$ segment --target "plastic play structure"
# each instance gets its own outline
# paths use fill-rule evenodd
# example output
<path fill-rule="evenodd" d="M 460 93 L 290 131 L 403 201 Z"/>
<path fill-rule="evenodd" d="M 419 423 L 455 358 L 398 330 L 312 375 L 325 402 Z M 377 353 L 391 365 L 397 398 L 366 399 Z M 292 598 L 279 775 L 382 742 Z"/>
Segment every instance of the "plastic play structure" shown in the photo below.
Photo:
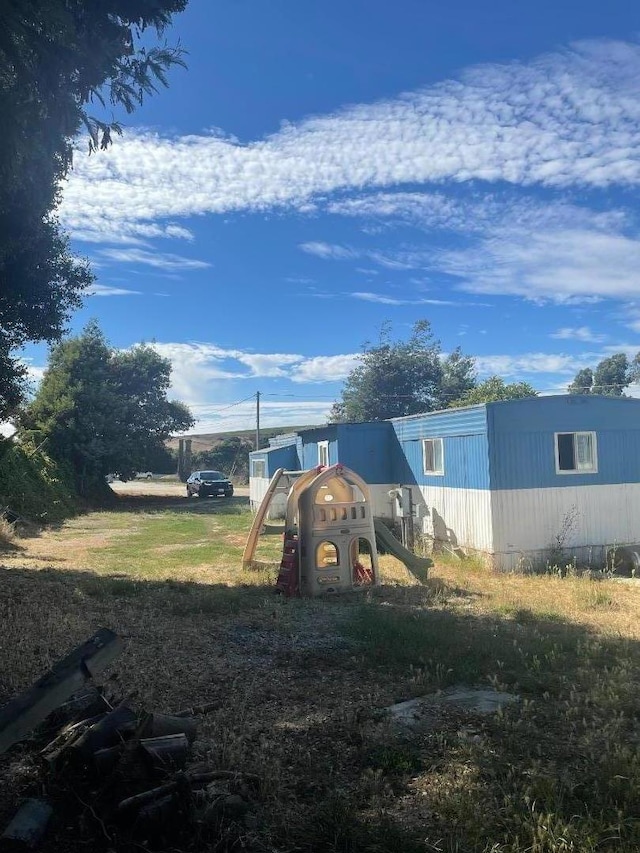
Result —
<path fill-rule="evenodd" d="M 371 586 L 379 583 L 377 541 L 382 549 L 396 557 L 421 581 L 426 579 L 428 569 L 432 564 L 429 559 L 417 557 L 400 543 L 382 521 L 372 518 L 369 488 L 359 475 L 341 464 L 328 467 L 320 467 L 304 472 L 290 483 L 286 504 L 283 551 L 276 589 L 288 596 L 301 595 L 313 597 Z M 252 564 L 260 535 L 272 501 L 287 474 L 282 468 L 273 475 L 266 493 L 254 518 L 243 556 L 243 569 Z"/>

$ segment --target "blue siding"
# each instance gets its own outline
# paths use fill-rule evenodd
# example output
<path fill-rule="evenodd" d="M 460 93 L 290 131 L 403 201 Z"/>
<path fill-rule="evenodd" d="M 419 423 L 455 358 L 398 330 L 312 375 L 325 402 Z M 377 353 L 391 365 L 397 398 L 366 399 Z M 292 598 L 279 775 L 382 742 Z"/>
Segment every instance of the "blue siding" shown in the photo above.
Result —
<path fill-rule="evenodd" d="M 486 406 L 484 405 L 440 411 L 402 418 L 393 419 L 391 422 L 400 442 L 418 438 L 470 435 L 475 434 L 487 434 L 487 421 Z"/>
<path fill-rule="evenodd" d="M 488 404 L 491 488 L 496 490 L 599 485 L 640 482 L 640 400 L 632 399 L 564 395 Z M 597 452 L 598 472 L 591 474 L 556 474 L 554 433 L 574 431 L 595 431 L 597 438 Z"/>
<path fill-rule="evenodd" d="M 329 460 L 330 464 L 334 464 L 339 461 L 338 454 L 337 425 L 329 425 L 315 429 L 306 430 L 301 433 L 302 441 L 302 453 L 301 466 L 302 470 L 308 470 L 318 466 L 319 462 L 318 449 L 318 443 L 322 441 L 329 441 Z"/>
<path fill-rule="evenodd" d="M 288 470 L 299 470 L 295 444 L 278 447 L 259 451 L 254 451 L 249 454 L 250 460 L 250 477 L 253 473 L 253 461 L 265 461 L 265 475 L 270 479 L 278 468 L 284 468 Z"/>
<path fill-rule="evenodd" d="M 368 484 L 385 484 L 396 482 L 393 478 L 392 451 L 393 430 L 389 422 L 377 422 L 379 423 L 346 424 L 338 426 L 338 456 L 336 460 L 342 463 L 360 475 Z"/>
<path fill-rule="evenodd" d="M 392 482 L 457 488 L 486 489 L 490 488 L 489 471 L 489 453 L 487 433 L 487 414 L 485 405 L 441 411 L 391 420 L 397 441 L 392 453 L 393 463 Z M 422 438 L 443 438 L 444 475 L 424 475 L 423 470 Z"/>
<path fill-rule="evenodd" d="M 487 436 L 481 434 L 443 437 L 444 475 L 427 475 L 423 473 L 423 456 L 421 439 L 400 442 L 395 456 L 396 464 L 392 481 L 401 483 L 467 489 L 489 489 L 489 456 Z"/>

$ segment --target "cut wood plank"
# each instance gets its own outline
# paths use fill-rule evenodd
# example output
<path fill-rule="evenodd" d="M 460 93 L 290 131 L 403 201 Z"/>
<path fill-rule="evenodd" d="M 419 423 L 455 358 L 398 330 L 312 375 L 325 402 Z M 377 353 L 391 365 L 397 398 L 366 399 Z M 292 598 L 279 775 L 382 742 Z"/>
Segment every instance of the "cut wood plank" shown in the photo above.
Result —
<path fill-rule="evenodd" d="M 89 639 L 56 664 L 30 688 L 13 699 L 0 709 L 0 754 L 22 739 L 60 705 L 81 688 L 96 673 L 110 664 L 123 648 L 122 640 L 110 629 L 101 628 Z"/>

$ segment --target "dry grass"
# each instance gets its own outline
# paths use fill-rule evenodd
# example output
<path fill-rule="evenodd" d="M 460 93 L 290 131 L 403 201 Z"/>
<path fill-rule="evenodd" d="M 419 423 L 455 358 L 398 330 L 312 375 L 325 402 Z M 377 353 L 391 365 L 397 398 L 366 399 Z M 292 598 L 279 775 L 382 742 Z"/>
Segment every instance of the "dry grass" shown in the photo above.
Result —
<path fill-rule="evenodd" d="M 117 684 L 141 706 L 170 711 L 216 701 L 218 709 L 202 719 L 196 757 L 217 768 L 241 768 L 262 778 L 254 806 L 258 820 L 209 849 L 271 851 L 477 851 L 481 853 L 640 850 L 640 628 L 640 583 L 570 577 L 497 576 L 472 564 L 438 564 L 426 586 L 418 585 L 400 564 L 387 555 L 381 559 L 384 585 L 366 594 L 319 601 L 286 601 L 272 595 L 273 563 L 279 548 L 278 536 L 263 538 L 260 555 L 266 569 L 244 573 L 238 568 L 250 517 L 240 503 L 193 502 L 177 507 L 156 501 L 129 501 L 117 512 L 86 515 L 34 538 L 20 540 L 3 556 L 0 574 L 0 702 L 28 684 L 62 654 L 102 624 L 118 630 L 127 642 L 117 666 Z M 392 703 L 458 683 L 496 687 L 520 693 L 523 702 L 487 719 L 464 712 L 443 714 L 432 731 L 397 731 L 378 711 Z M 0 825 L 24 794 L 38 790 L 31 748 L 27 743 L 0 760 Z M 127 849 L 106 838 L 88 815 L 68 817 L 53 825 L 45 850 Z M 169 850 L 195 849 L 193 840 L 183 840 Z"/>

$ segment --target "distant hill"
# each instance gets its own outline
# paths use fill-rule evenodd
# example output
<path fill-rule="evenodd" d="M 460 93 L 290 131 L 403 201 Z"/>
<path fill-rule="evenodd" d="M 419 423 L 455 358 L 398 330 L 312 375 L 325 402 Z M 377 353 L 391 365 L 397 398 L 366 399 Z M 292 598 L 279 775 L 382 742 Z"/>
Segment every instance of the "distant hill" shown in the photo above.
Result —
<path fill-rule="evenodd" d="M 237 437 L 245 439 L 254 440 L 255 436 L 255 429 L 211 433 L 195 434 L 183 436 L 192 440 L 192 449 L 196 452 L 212 449 L 219 441 L 233 437 Z M 319 425 L 308 425 L 306 426 L 285 426 L 265 428 L 260 430 L 261 441 L 261 445 L 268 446 L 268 439 L 275 436 L 313 427 Z M 166 446 L 177 451 L 180 437 L 173 437 L 166 442 Z"/>

